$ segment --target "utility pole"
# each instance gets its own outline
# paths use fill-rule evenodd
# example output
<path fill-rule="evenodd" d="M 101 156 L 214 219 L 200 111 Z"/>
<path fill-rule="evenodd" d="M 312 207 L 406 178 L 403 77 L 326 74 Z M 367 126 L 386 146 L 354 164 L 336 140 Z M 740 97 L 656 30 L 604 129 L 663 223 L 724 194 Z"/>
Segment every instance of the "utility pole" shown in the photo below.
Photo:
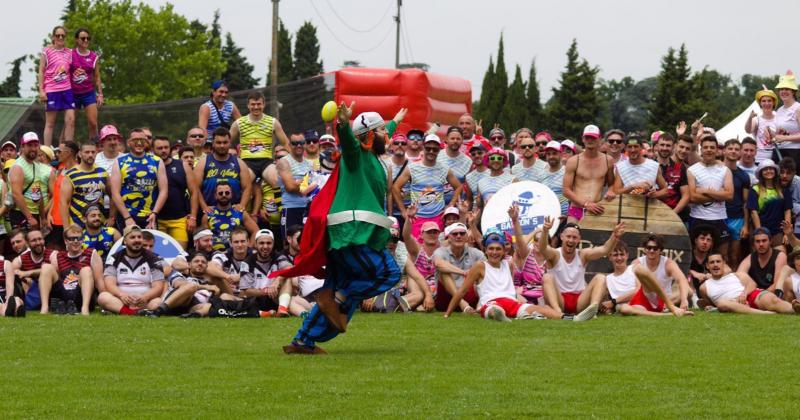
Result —
<path fill-rule="evenodd" d="M 272 26 L 272 38 L 271 67 L 270 71 L 271 75 L 270 84 L 270 114 L 274 117 L 279 118 L 277 92 L 278 70 L 278 38 L 279 16 L 279 0 L 271 0 L 273 5 Z"/>
<path fill-rule="evenodd" d="M 400 64 L 399 62 L 400 42 L 400 36 L 401 12 L 402 0 L 397 0 L 397 15 L 394 17 L 396 22 L 396 38 L 395 61 L 395 68 L 398 69 Z"/>

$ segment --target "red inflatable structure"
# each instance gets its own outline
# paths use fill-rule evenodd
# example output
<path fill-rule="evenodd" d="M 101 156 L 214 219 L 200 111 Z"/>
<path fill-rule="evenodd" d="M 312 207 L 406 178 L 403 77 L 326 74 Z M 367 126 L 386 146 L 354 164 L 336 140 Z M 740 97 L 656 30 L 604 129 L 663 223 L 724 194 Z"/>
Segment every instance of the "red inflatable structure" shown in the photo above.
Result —
<path fill-rule="evenodd" d="M 388 120 L 392 118 L 400 108 L 408 108 L 408 112 L 398 131 L 404 133 L 413 128 L 426 130 L 437 121 L 441 126 L 440 131 L 456 123 L 461 115 L 472 112 L 471 83 L 464 79 L 431 73 L 416 69 L 402 69 L 346 68 L 335 72 L 335 85 L 334 100 L 338 103 L 356 101 L 354 116 L 364 111 L 375 111 Z"/>

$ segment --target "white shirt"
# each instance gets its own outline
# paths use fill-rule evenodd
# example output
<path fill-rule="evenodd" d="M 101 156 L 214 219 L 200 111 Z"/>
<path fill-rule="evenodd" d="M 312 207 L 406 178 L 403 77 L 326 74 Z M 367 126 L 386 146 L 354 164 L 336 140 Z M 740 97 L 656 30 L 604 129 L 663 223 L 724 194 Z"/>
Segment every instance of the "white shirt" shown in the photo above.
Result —
<path fill-rule="evenodd" d="M 633 268 L 629 265 L 623 273 L 619 275 L 613 273 L 606 275 L 606 284 L 611 298 L 616 299 L 624 295 L 635 291 L 636 287 L 636 278 L 633 272 Z"/>
<path fill-rule="evenodd" d="M 718 191 L 723 189 L 726 175 L 731 171 L 726 166 L 719 162 L 709 166 L 704 165 L 701 161 L 689 167 L 688 171 L 695 177 L 697 188 L 705 188 Z M 692 218 L 706 220 L 723 220 L 727 218 L 727 213 L 724 201 L 713 201 L 713 202 L 701 204 L 690 204 L 690 215 Z"/>

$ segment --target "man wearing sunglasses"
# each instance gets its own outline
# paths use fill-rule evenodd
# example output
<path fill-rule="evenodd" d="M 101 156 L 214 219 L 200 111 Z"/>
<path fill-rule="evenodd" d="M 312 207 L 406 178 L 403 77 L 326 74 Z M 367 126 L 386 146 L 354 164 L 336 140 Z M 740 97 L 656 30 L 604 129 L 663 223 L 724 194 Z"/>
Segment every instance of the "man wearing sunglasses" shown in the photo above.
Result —
<path fill-rule="evenodd" d="M 406 157 L 409 161 L 409 163 L 413 163 L 421 161 L 423 158 L 422 148 L 425 134 L 422 130 L 413 129 L 408 131 L 406 135 L 408 142 L 406 153 Z"/>
<path fill-rule="evenodd" d="M 632 262 L 634 272 L 642 285 L 628 303 L 633 308 L 628 308 L 622 313 L 627 313 L 627 309 L 632 309 L 630 314 L 639 315 L 650 315 L 650 313 L 661 313 L 666 306 L 675 316 L 681 316 L 685 314 L 692 315 L 688 310 L 688 302 L 690 290 L 687 278 L 680 269 L 676 262 L 662 254 L 664 249 L 664 240 L 662 236 L 655 234 L 649 234 L 641 244 L 646 253 Z M 678 294 L 673 294 L 673 285 L 676 281 L 678 285 Z M 664 293 L 658 293 L 660 289 Z M 675 307 L 676 303 L 679 307 Z"/>
<path fill-rule="evenodd" d="M 547 142 L 542 134 L 538 135 L 539 140 L 534 140 L 531 130 L 527 129 L 520 129 L 517 134 L 515 140 L 522 152 L 522 160 L 512 167 L 511 172 L 517 180 L 524 181 L 534 181 L 539 182 L 542 171 L 547 171 L 547 164 L 543 158 L 539 158 L 545 156 L 544 149 Z M 540 151 L 538 142 L 544 142 Z"/>
<path fill-rule="evenodd" d="M 312 162 L 313 167 L 314 171 L 319 169 L 320 151 L 320 138 L 319 134 L 316 130 L 310 129 L 304 132 L 304 139 L 305 143 L 304 154 L 304 158 Z"/>
<path fill-rule="evenodd" d="M 612 157 L 614 163 L 624 160 L 628 158 L 623 152 L 625 145 L 625 134 L 622 130 L 616 129 L 612 129 L 605 133 L 605 141 L 608 146 L 607 150 L 607 154 Z"/>
<path fill-rule="evenodd" d="M 278 174 L 278 180 L 281 191 L 282 206 L 281 215 L 281 237 L 286 238 L 286 229 L 290 226 L 303 224 L 303 219 L 306 214 L 306 210 L 309 203 L 308 194 L 316 189 L 317 185 L 313 184 L 302 186 L 303 181 L 313 170 L 312 162 L 304 158 L 306 141 L 303 134 L 296 133 L 290 136 L 290 145 L 289 154 L 278 161 L 276 166 Z"/>
<path fill-rule="evenodd" d="M 440 151 L 437 159 L 437 163 L 442 165 L 450 170 L 455 176 L 459 183 L 463 183 L 467 174 L 471 168 L 472 164 L 472 160 L 462 152 L 463 138 L 462 130 L 458 127 L 452 126 L 447 130 L 445 145 L 445 149 Z M 455 187 L 445 183 L 444 198 L 445 202 L 452 202 L 459 197 L 455 195 Z"/>
<path fill-rule="evenodd" d="M 406 155 L 407 148 L 410 142 L 405 135 L 397 133 L 393 136 L 390 149 L 391 153 L 391 157 L 386 162 L 391 171 L 393 184 L 410 163 Z M 401 195 L 405 208 L 411 204 L 410 187 L 409 183 L 401 186 Z M 392 216 L 397 219 L 401 230 L 405 222 L 401 212 L 400 207 L 393 204 L 390 210 Z"/>
<path fill-rule="evenodd" d="M 503 129 L 497 126 L 491 130 L 489 136 L 489 142 L 492 147 L 501 149 L 505 150 L 507 141 L 505 133 Z M 516 157 L 514 153 L 508 153 L 509 167 L 513 167 L 516 163 Z M 515 138 L 516 141 L 516 135 Z"/>
<path fill-rule="evenodd" d="M 473 168 L 465 177 L 465 182 L 463 188 L 464 193 L 466 197 L 467 203 L 473 203 L 478 195 L 478 185 L 481 179 L 490 173 L 484 158 L 487 150 L 491 148 L 486 146 L 489 144 L 485 141 L 474 141 L 470 147 L 469 153 L 473 163 Z"/>
<path fill-rule="evenodd" d="M 42 265 L 39 282 L 42 301 L 50 303 L 51 290 L 56 297 L 48 309 L 61 314 L 76 314 L 79 306 L 81 315 L 88 316 L 91 298 L 94 291 L 94 285 L 102 280 L 103 265 L 100 257 L 94 248 L 83 248 L 83 231 L 80 226 L 73 224 L 64 229 L 63 236 L 66 250 L 51 253 L 49 261 Z M 42 313 L 48 313 L 43 307 Z"/>
<path fill-rule="evenodd" d="M 448 246 L 440 247 L 433 252 L 433 260 L 439 278 L 435 300 L 437 311 L 446 311 L 451 300 L 463 283 L 468 271 L 477 263 L 486 260 L 485 255 L 479 250 L 466 244 L 468 228 L 461 223 L 453 223 L 445 229 L 445 236 L 448 240 Z M 473 287 L 464 296 L 459 303 L 460 310 L 467 312 L 473 312 L 478 301 L 478 295 Z"/>

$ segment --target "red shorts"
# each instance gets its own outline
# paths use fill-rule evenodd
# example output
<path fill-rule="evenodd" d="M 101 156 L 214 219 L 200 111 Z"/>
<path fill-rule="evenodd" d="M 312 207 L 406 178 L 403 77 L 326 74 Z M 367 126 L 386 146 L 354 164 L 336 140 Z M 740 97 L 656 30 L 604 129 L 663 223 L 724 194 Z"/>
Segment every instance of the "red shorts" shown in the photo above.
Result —
<path fill-rule="evenodd" d="M 763 289 L 755 288 L 751 293 L 747 295 L 747 302 L 750 307 L 754 309 L 762 309 L 756 304 L 756 300 L 764 290 Z"/>
<path fill-rule="evenodd" d="M 439 283 L 438 282 L 436 295 L 434 299 L 435 303 L 435 307 L 437 311 L 444 312 L 446 311 L 451 301 L 452 297 L 446 290 L 443 284 Z M 471 306 L 474 307 L 478 302 L 479 298 L 473 285 L 473 287 L 468 290 L 463 299 Z M 455 310 L 460 310 L 457 306 Z"/>
<path fill-rule="evenodd" d="M 665 305 L 661 298 L 659 296 L 655 308 L 645 294 L 643 287 L 640 287 L 632 298 L 628 303 L 630 305 L 637 305 L 643 307 L 648 311 L 653 312 L 662 312 Z"/>
<path fill-rule="evenodd" d="M 508 298 L 498 298 L 488 302 L 488 303 L 482 306 L 479 311 L 482 317 L 485 317 L 485 311 L 488 309 L 489 305 L 495 305 L 503 309 L 507 317 L 511 318 L 515 318 L 522 307 L 528 305 L 518 302 L 517 300 Z"/>
<path fill-rule="evenodd" d="M 569 314 L 577 314 L 577 306 L 580 295 L 580 293 L 568 292 L 562 292 L 561 295 L 562 296 L 564 305 L 563 312 Z"/>

